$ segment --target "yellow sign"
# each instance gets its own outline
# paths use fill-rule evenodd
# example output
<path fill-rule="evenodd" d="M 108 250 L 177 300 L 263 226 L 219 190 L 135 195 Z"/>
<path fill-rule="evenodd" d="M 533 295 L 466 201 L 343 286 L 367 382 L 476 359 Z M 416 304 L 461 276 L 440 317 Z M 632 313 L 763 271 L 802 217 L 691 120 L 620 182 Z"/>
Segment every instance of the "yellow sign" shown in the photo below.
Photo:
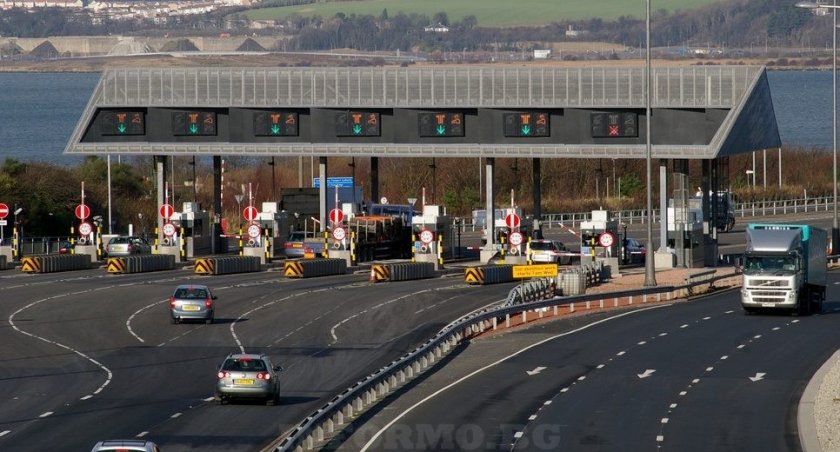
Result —
<path fill-rule="evenodd" d="M 558 266 L 555 264 L 542 264 L 538 265 L 517 265 L 513 266 L 513 278 L 518 279 L 550 277 L 555 277 L 558 273 Z"/>

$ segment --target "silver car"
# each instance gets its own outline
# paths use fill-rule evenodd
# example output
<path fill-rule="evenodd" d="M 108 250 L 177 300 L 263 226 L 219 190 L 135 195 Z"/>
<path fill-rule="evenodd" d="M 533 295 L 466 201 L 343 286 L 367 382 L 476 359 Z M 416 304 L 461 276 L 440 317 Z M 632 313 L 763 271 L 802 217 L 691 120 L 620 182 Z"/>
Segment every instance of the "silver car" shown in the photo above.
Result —
<path fill-rule="evenodd" d="M 141 254 L 151 254 L 151 246 L 147 240 L 141 237 L 127 236 L 112 237 L 107 244 L 105 251 L 108 257 L 120 257 Z"/>
<path fill-rule="evenodd" d="M 551 263 L 563 265 L 569 265 L 571 258 L 569 251 L 562 242 L 555 240 L 547 240 L 539 239 L 530 242 L 530 246 L 531 260 L 536 263 Z"/>
<path fill-rule="evenodd" d="M 107 440 L 96 443 L 91 451 L 92 452 L 107 451 L 125 451 L 160 452 L 161 450 L 159 446 L 153 442 L 144 440 L 131 439 L 129 440 Z"/>
<path fill-rule="evenodd" d="M 215 396 L 215 400 L 218 405 L 235 398 L 263 399 L 267 405 L 274 405 L 279 397 L 279 389 L 278 372 L 283 370 L 281 366 L 274 366 L 268 356 L 264 354 L 229 354 L 218 369 Z"/>
<path fill-rule="evenodd" d="M 202 285 L 178 285 L 175 290 L 169 301 L 169 309 L 172 323 L 176 324 L 183 320 L 202 320 L 208 324 L 213 323 L 214 319 L 216 297 L 208 286 Z"/>

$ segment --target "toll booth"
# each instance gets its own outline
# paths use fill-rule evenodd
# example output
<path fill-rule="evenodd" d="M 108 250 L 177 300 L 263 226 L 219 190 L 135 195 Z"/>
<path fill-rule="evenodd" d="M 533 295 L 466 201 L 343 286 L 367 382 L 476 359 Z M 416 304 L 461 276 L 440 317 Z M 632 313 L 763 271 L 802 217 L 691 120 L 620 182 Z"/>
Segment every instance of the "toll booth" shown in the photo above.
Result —
<path fill-rule="evenodd" d="M 287 212 L 279 210 L 279 203 L 275 202 L 262 202 L 262 211 L 258 213 L 257 222 L 261 229 L 261 233 L 260 237 L 253 238 L 248 233 L 248 238 L 245 242 L 245 246 L 253 247 L 257 246 L 265 250 L 266 258 L 273 259 L 283 254 L 283 246 L 288 237 L 289 229 L 289 217 Z"/>
<path fill-rule="evenodd" d="M 355 232 L 350 230 L 348 226 L 349 222 L 359 213 L 359 204 L 350 202 L 348 203 L 341 203 L 340 213 L 333 211 L 330 212 L 330 221 L 329 232 L 327 240 L 327 254 L 328 258 L 344 259 L 349 267 L 356 265 L 356 257 L 354 250 Z"/>
<path fill-rule="evenodd" d="M 454 237 L 446 237 L 453 231 L 454 219 L 446 215 L 445 208 L 435 205 L 425 205 L 421 215 L 412 216 L 412 224 L 413 256 L 415 262 L 434 262 L 436 271 L 442 268 L 444 259 L 454 257 L 454 247 L 450 246 Z"/>
<path fill-rule="evenodd" d="M 494 254 L 504 257 L 504 263 L 527 264 L 527 257 L 525 251 L 528 238 L 533 236 L 534 225 L 533 216 L 525 216 L 521 208 L 517 207 L 494 209 L 494 221 L 493 234 Z M 473 210 L 474 220 L 483 226 L 485 222 L 480 219 L 486 210 Z M 487 245 L 487 229 L 482 226 L 482 247 Z M 486 262 L 490 259 L 482 250 L 482 261 Z M 507 224 L 514 216 L 518 222 L 514 224 Z M 510 241 L 512 234 L 515 241 L 521 241 L 518 245 Z"/>
<path fill-rule="evenodd" d="M 581 263 L 585 264 L 602 261 L 609 267 L 612 274 L 618 274 L 618 266 L 620 254 L 621 239 L 619 233 L 619 222 L 610 219 L 608 211 L 604 210 L 593 210 L 591 214 L 591 220 L 581 222 Z"/>
<path fill-rule="evenodd" d="M 211 224 L 209 212 L 200 210 L 199 204 L 194 202 L 183 202 L 182 212 L 176 212 L 170 220 L 178 228 L 172 237 L 166 237 L 162 246 L 174 247 L 178 248 L 179 253 L 182 246 L 186 258 L 193 258 L 197 256 L 206 255 L 212 253 L 212 245 Z M 166 254 L 170 254 L 171 249 L 168 248 Z"/>
<path fill-rule="evenodd" d="M 669 199 L 669 206 L 667 210 L 668 225 L 667 230 L 668 247 L 675 255 L 677 266 L 688 268 L 704 268 L 704 256 L 705 252 L 704 243 L 703 225 L 704 221 L 703 217 L 701 199 L 689 198 L 687 205 L 674 207 L 674 199 Z"/>

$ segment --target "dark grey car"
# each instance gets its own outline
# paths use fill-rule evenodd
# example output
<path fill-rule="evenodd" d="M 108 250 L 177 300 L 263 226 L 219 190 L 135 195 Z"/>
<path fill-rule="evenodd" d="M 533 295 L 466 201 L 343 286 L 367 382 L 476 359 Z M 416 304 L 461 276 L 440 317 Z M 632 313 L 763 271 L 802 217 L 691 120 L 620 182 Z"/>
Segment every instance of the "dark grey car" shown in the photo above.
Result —
<path fill-rule="evenodd" d="M 264 354 L 229 354 L 218 369 L 215 396 L 215 402 L 220 404 L 235 398 L 263 399 L 267 405 L 274 405 L 279 397 L 279 389 L 278 372 L 282 370 L 282 366 L 274 366 L 268 356 Z"/>
<path fill-rule="evenodd" d="M 215 306 L 214 302 L 217 298 L 208 286 L 204 285 L 178 285 L 170 298 L 169 307 L 172 324 L 176 324 L 183 320 L 202 320 L 208 324 L 214 322 Z"/>

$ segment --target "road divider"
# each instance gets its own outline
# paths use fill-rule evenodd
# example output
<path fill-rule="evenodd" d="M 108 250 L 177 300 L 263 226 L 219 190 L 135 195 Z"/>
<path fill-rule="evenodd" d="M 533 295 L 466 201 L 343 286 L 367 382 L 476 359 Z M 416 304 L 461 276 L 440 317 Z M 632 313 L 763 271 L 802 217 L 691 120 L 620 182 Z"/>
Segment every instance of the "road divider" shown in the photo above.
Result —
<path fill-rule="evenodd" d="M 375 264 L 371 266 L 370 282 L 401 281 L 424 279 L 434 277 L 435 273 L 434 263 L 430 262 L 415 262 L 411 263 Z"/>
<path fill-rule="evenodd" d="M 153 254 L 145 255 L 118 257 L 107 258 L 106 267 L 108 273 L 124 274 L 131 273 L 137 273 L 168 270 L 173 270 L 175 267 L 175 255 Z"/>
<path fill-rule="evenodd" d="M 21 271 L 27 273 L 45 273 L 87 269 L 91 268 L 91 260 L 90 256 L 82 254 L 78 255 L 68 255 L 38 255 L 26 256 L 21 258 Z"/>
<path fill-rule="evenodd" d="M 346 274 L 347 270 L 347 263 L 346 259 L 338 258 L 320 258 L 318 259 L 302 259 L 287 261 L 284 264 L 284 276 L 291 278 L 301 278 L 325 276 Z"/>
<path fill-rule="evenodd" d="M 257 256 L 230 256 L 226 257 L 195 258 L 194 273 L 196 274 L 213 275 L 252 272 L 256 272 L 261 270 L 261 259 Z"/>

